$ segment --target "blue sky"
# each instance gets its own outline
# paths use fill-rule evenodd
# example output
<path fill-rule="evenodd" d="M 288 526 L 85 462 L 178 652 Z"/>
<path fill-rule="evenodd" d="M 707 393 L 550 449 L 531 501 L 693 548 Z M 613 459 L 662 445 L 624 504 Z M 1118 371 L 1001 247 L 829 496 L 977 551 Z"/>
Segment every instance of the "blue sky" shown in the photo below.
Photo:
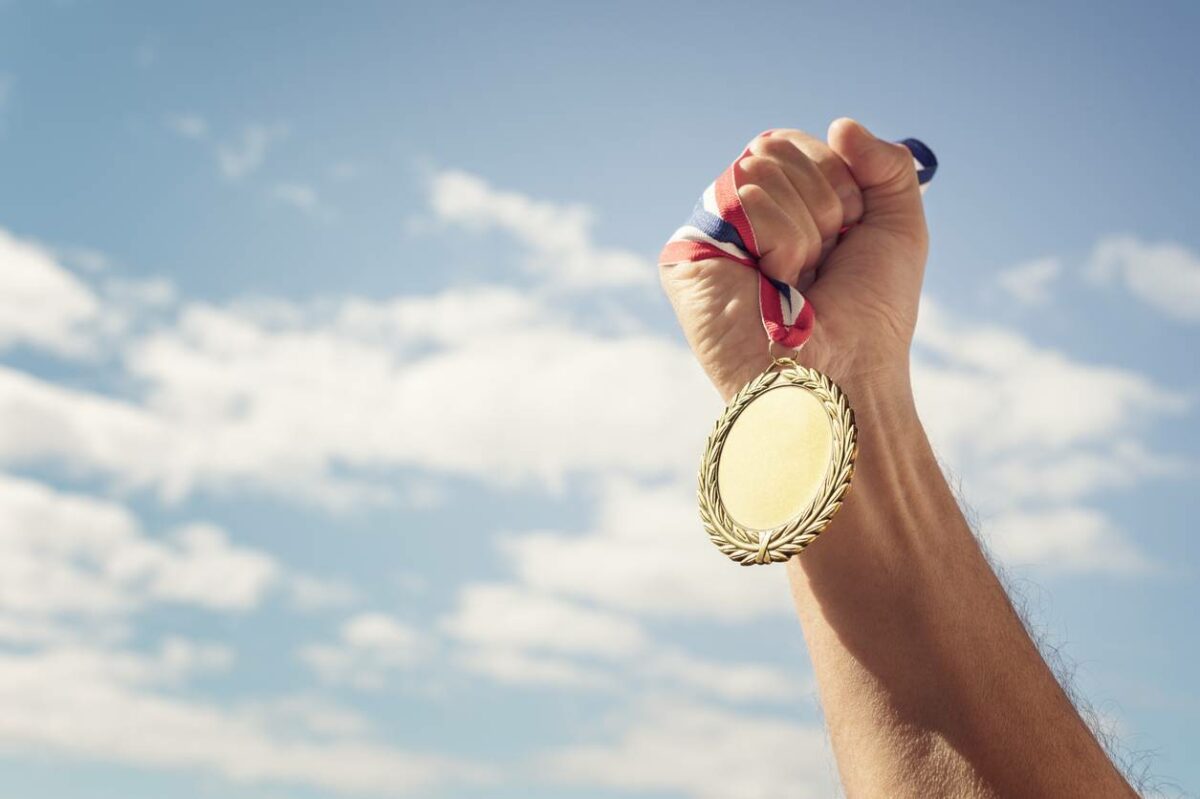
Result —
<path fill-rule="evenodd" d="M 1196 551 L 1200 238 L 1195 230 L 1197 12 L 1187 5 L 1049 4 L 995 8 L 747 4 L 502 4 L 162 4 L 7 1 L 0 5 L 0 765 L 8 795 L 50 797 L 759 797 L 831 795 L 833 780 L 806 658 L 780 570 L 735 570 L 707 543 L 692 509 L 693 469 L 718 401 L 689 359 L 656 284 L 653 256 L 705 185 L 758 130 L 789 125 L 821 133 L 832 118 L 850 114 L 888 137 L 921 136 L 942 164 L 927 200 L 933 243 L 914 366 L 922 418 L 1038 632 L 1074 667 L 1073 684 L 1163 796 L 1200 793 Z M 748 775 L 741 769 L 773 747 L 789 754 Z"/>

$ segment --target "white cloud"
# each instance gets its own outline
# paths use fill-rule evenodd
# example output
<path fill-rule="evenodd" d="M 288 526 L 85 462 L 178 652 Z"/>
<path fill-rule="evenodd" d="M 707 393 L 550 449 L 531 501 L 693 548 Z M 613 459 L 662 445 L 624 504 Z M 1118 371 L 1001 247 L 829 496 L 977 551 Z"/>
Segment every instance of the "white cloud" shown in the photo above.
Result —
<path fill-rule="evenodd" d="M 16 372 L 0 370 L 0 408 L 13 423 L 0 433 L 0 463 L 60 460 L 81 471 L 111 475 L 122 486 L 156 487 L 166 498 L 179 498 L 197 489 L 264 489 L 334 505 L 393 497 L 396 485 L 371 476 L 381 469 L 412 466 L 501 485 L 540 484 L 554 489 L 572 474 L 602 470 L 651 475 L 691 470 L 694 444 L 717 409 L 715 397 L 689 356 L 677 345 L 646 333 L 607 337 L 559 323 L 552 313 L 543 320 L 537 300 L 501 289 L 471 290 L 390 302 L 346 301 L 322 316 L 309 309 L 278 303 L 283 312 L 266 319 L 257 309 L 186 306 L 175 325 L 134 340 L 126 348 L 126 369 L 146 393 L 144 401 L 122 401 L 59 387 Z M 474 309 L 472 325 L 489 336 L 485 358 L 473 338 L 459 334 L 464 310 Z"/>
<path fill-rule="evenodd" d="M 1022 563 L 1033 563 L 1063 570 L 1112 571 L 1113 565 L 1088 547 L 1106 547 L 1117 533 L 1111 523 L 1082 525 L 1081 518 L 1101 519 L 1100 513 L 1080 502 L 1113 488 L 1132 488 L 1146 479 L 1180 472 L 1180 459 L 1148 452 L 1141 437 L 1159 421 L 1184 412 L 1191 405 L 1186 397 L 1128 369 L 1084 363 L 1052 349 L 1038 346 L 1013 330 L 957 320 L 934 302 L 923 303 L 914 362 L 914 382 L 921 416 L 945 465 L 964 479 L 965 495 L 985 519 L 1000 517 L 983 528 L 998 553 Z M 1130 545 L 1122 556 L 1131 563 L 1145 564 L 1150 560 Z M 1022 532 L 1017 525 L 1068 520 Z M 1031 547 L 1023 541 L 1030 535 L 1041 536 L 1041 546 Z"/>
<path fill-rule="evenodd" d="M 270 195 L 279 202 L 297 209 L 310 216 L 328 219 L 332 212 L 321 200 L 319 193 L 312 185 L 295 182 L 276 183 L 270 190 Z"/>
<path fill-rule="evenodd" d="M 996 277 L 997 285 L 1007 294 L 1021 305 L 1030 306 L 1043 306 L 1049 303 L 1051 298 L 1051 285 L 1062 273 L 1062 261 L 1052 256 L 1027 262 L 1002 271 Z"/>
<path fill-rule="evenodd" d="M 328 682 L 346 684 L 364 690 L 381 690 L 394 671 L 410 666 L 427 653 L 429 645 L 424 635 L 408 625 L 382 613 L 362 613 L 348 619 L 341 627 L 338 641 L 333 644 L 314 644 L 304 647 L 299 654 L 301 660 Z"/>
<path fill-rule="evenodd" d="M 168 495 L 178 496 L 180 492 L 176 487 L 181 478 L 172 476 L 171 462 L 183 453 L 174 446 L 183 444 L 169 423 L 138 406 L 87 392 L 64 387 L 0 365 L 0 416 L 8 422 L 0 427 L 0 463 L 54 460 L 67 464 L 70 471 L 96 472 L 115 475 L 120 485 L 130 487 L 160 484 Z"/>
<path fill-rule="evenodd" d="M 445 171 L 435 175 L 430 182 L 430 204 L 437 219 L 476 231 L 500 230 L 514 237 L 528 252 L 524 264 L 529 272 L 553 286 L 577 290 L 595 287 L 648 286 L 657 284 L 657 272 L 650 260 L 630 251 L 600 247 L 592 239 L 593 218 L 590 209 L 580 205 L 562 205 L 533 199 L 520 193 L 496 190 L 480 177 L 461 171 Z"/>
<path fill-rule="evenodd" d="M 171 306 L 175 298 L 174 287 L 168 280 L 158 277 L 127 278 L 108 274 L 111 264 L 102 254 L 83 248 L 50 248 L 36 242 L 22 239 L 0 228 L 0 351 L 20 345 L 77 359 L 108 355 L 124 335 Z M 85 281 L 61 264 L 65 262 L 89 274 Z"/>
<path fill-rule="evenodd" d="M 75 648 L 54 649 L 30 654 L 0 653 L 0 746 L 9 751 L 110 762 L 142 767 L 212 771 L 235 783 L 301 785 L 330 791 L 381 796 L 399 796 L 426 791 L 436 784 L 477 780 L 485 775 L 479 767 L 441 755 L 413 753 L 364 739 L 354 727 L 345 728 L 346 715 L 314 736 L 312 712 L 304 724 L 273 724 L 259 707 L 242 711 L 175 697 L 153 688 L 165 679 L 177 679 L 181 669 L 214 667 L 214 655 L 177 642 L 153 660 L 126 654 Z"/>
<path fill-rule="evenodd" d="M 171 547 L 149 546 L 128 550 L 110 561 L 110 569 L 119 579 L 143 581 L 147 595 L 157 600 L 187 603 L 230 610 L 251 608 L 257 605 L 264 593 L 277 579 L 279 567 L 271 556 L 231 544 L 225 532 L 211 524 L 193 523 L 180 528 L 171 535 Z"/>
<path fill-rule="evenodd" d="M 702 697 L 733 702 L 749 702 L 796 697 L 810 689 L 806 678 L 761 663 L 711 661 L 651 637 L 633 616 L 621 611 L 594 607 L 518 584 L 472 584 L 460 591 L 458 608 L 441 623 L 444 630 L 462 646 L 456 657 L 462 667 L 503 683 L 611 691 L 625 685 L 693 692 Z"/>
<path fill-rule="evenodd" d="M 992 550 L 1008 563 L 1018 565 L 1052 566 L 1058 570 L 1086 572 L 1106 572 L 1125 575 L 1145 574 L 1155 567 L 1135 546 L 1127 533 L 1119 528 L 1101 512 L 1085 507 L 1064 506 L 1037 511 L 1014 511 L 989 520 L 984 529 Z"/>
<path fill-rule="evenodd" d="M 720 662 L 703 659 L 682 650 L 661 647 L 641 664 L 648 674 L 657 677 L 677 691 L 689 688 L 705 699 L 719 699 L 731 702 L 773 704 L 806 696 L 815 696 L 815 687 L 797 662 L 793 669 L 787 671 L 761 663 L 747 662 Z"/>
<path fill-rule="evenodd" d="M 270 148 L 288 134 L 287 126 L 280 124 L 256 124 L 246 125 L 238 139 L 218 144 L 216 152 L 221 173 L 230 180 L 238 180 L 254 172 L 262 165 Z"/>
<path fill-rule="evenodd" d="M 316 737 L 346 737 L 365 736 L 372 732 L 373 726 L 368 718 L 353 710 L 316 695 L 296 694 L 249 703 L 238 708 L 239 714 L 267 728 L 302 730 Z"/>
<path fill-rule="evenodd" d="M 329 166 L 327 172 L 332 179 L 339 181 L 345 181 L 352 180 L 361 176 L 364 171 L 363 167 L 358 163 L 351 161 L 339 161 Z"/>
<path fill-rule="evenodd" d="M 1101 285 L 1114 285 L 1127 290 L 1134 296 L 1166 315 L 1182 322 L 1200 322 L 1200 256 L 1183 245 L 1171 243 L 1154 244 L 1142 241 L 1132 236 L 1110 236 L 1098 242 L 1091 256 L 1086 273 L 1091 280 Z"/>
<path fill-rule="evenodd" d="M 1112 441 L 1114 431 L 1139 433 L 1162 416 L 1181 412 L 1188 406 L 1184 397 L 1129 369 L 1083 363 L 1059 351 L 1038 346 L 1015 331 L 999 326 L 983 325 L 954 318 L 940 306 L 926 299 L 918 329 L 914 378 L 923 419 L 948 462 L 963 462 L 973 452 L 992 456 L 1020 451 L 1040 455 L 1072 452 L 1078 446 Z"/>
<path fill-rule="evenodd" d="M 544 755 L 539 768 L 547 781 L 633 792 L 667 793 L 699 799 L 761 799 L 825 797 L 837 794 L 837 783 L 823 731 L 819 726 L 798 724 L 775 716 L 745 714 L 688 702 L 656 700 L 643 702 L 633 713 L 609 723 L 619 729 L 615 741 L 564 746 Z"/>
<path fill-rule="evenodd" d="M 574 658 L 501 646 L 467 648 L 455 653 L 455 661 L 459 667 L 503 684 L 535 687 L 539 689 L 554 688 L 577 690 L 612 690 L 618 684 L 611 671 L 581 662 Z"/>
<path fill-rule="evenodd" d="M 1114 490 L 1129 490 L 1150 479 L 1176 477 L 1184 473 L 1189 466 L 1183 458 L 1151 452 L 1139 441 L 1117 436 L 1112 440 L 1052 455 L 1018 452 L 995 458 L 986 464 L 987 480 L 992 487 L 976 488 L 990 505 L 999 505 L 1002 497 L 1010 505 L 1070 503 L 1077 500 L 1099 496 Z"/>
<path fill-rule="evenodd" d="M 521 580 L 536 589 L 585 599 L 628 611 L 653 615 L 692 617 L 732 621 L 789 611 L 790 601 L 783 572 L 777 569 L 735 569 L 711 544 L 700 523 L 695 504 L 694 484 L 674 482 L 656 486 L 614 479 L 602 485 L 596 502 L 597 516 L 592 532 L 581 534 L 534 532 L 511 536 L 500 543 Z"/>
<path fill-rule="evenodd" d="M 0 228 L 0 350 L 18 344 L 26 344 L 66 355 L 81 355 L 90 349 L 88 330 L 98 319 L 101 312 L 99 299 L 91 289 L 71 273 L 58 264 L 50 251 L 33 242 L 22 240 Z"/>
<path fill-rule="evenodd" d="M 141 767 L 209 770 L 233 782 L 294 784 L 341 792 L 394 796 L 480 775 L 478 768 L 443 756 L 416 754 L 373 742 L 357 716 L 319 699 L 291 707 L 265 700 L 243 709 L 180 697 L 192 678 L 231 670 L 236 656 L 228 646 L 169 636 L 148 654 L 114 647 L 133 638 L 122 623 L 152 604 L 185 604 L 227 614 L 257 606 L 267 591 L 280 583 L 281 569 L 269 555 L 230 543 L 225 533 L 210 525 L 190 524 L 163 538 L 150 538 L 127 508 L 108 500 L 59 491 L 31 480 L 0 474 L 0 707 L 0 749 L 46 756 L 104 761 Z M 408 639 L 406 629 L 384 617 L 364 613 L 343 627 L 343 640 L 377 667 L 396 664 Z"/>
<path fill-rule="evenodd" d="M 207 138 L 210 129 L 207 121 L 203 116 L 193 113 L 170 114 L 166 119 L 167 127 L 183 138 L 194 140 L 202 140 Z"/>
<path fill-rule="evenodd" d="M 299 610 L 309 610 L 342 607 L 352 604 L 359 599 L 359 593 L 353 586 L 342 580 L 319 577 L 293 572 L 288 580 L 287 589 L 292 603 Z"/>
<path fill-rule="evenodd" d="M 35 481 L 0 474 L 0 598 L 0 611 L 35 620 L 49 620 L 61 614 L 101 617 L 128 613 L 154 602 L 180 603 L 219 610 L 242 610 L 255 606 L 278 577 L 281 568 L 269 555 L 232 544 L 224 532 L 211 525 L 193 524 L 179 528 L 163 541 L 148 537 L 128 509 L 110 501 L 58 491 Z"/>
<path fill-rule="evenodd" d="M 503 649 L 534 649 L 561 654 L 582 654 L 610 657 L 626 657 L 646 644 L 643 632 L 635 622 L 623 616 L 600 610 L 591 609 L 517 586 L 501 584 L 482 584 L 467 587 L 459 594 L 460 607 L 444 623 L 445 629 L 454 637 L 470 645 Z"/>

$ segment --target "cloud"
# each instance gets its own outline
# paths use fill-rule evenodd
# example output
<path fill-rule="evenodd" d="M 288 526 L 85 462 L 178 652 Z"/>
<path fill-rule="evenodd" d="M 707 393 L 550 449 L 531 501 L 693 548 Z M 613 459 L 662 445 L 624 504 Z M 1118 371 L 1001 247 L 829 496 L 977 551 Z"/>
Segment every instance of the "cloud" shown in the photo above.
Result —
<path fill-rule="evenodd" d="M 243 610 L 255 606 L 279 576 L 280 567 L 269 555 L 233 545 L 223 531 L 211 525 L 193 524 L 178 528 L 163 541 L 148 537 L 134 516 L 122 506 L 106 500 L 58 491 L 38 482 L 0 474 L 0 585 L 0 611 L 43 620 L 62 614 L 93 617 L 128 613 L 159 601 L 222 610 Z"/>
<path fill-rule="evenodd" d="M 1016 565 L 1054 566 L 1058 570 L 1085 572 L 1106 572 L 1124 575 L 1139 575 L 1152 571 L 1155 565 L 1131 543 L 1131 538 L 1102 513 L 1086 507 L 1056 507 L 1039 511 L 1016 511 L 1003 514 L 991 520 L 986 527 L 987 537 L 994 552 L 1006 562 Z"/>
<path fill-rule="evenodd" d="M 276 184 L 270 189 L 269 195 L 278 202 L 296 209 L 313 218 L 327 221 L 335 217 L 333 209 L 323 202 L 316 188 L 309 184 L 297 182 L 284 182 Z"/>
<path fill-rule="evenodd" d="M 223 176 L 231 180 L 238 180 L 256 171 L 262 165 L 270 148 L 288 134 L 287 126 L 280 124 L 262 124 L 256 123 L 245 126 L 239 138 L 219 144 L 216 150 L 218 165 Z"/>
<path fill-rule="evenodd" d="M 355 603 L 359 598 L 359 592 L 351 585 L 341 580 L 318 577 L 293 572 L 288 582 L 288 591 L 293 606 L 300 610 L 311 610 L 342 607 Z"/>
<path fill-rule="evenodd" d="M 238 714 L 266 728 L 301 730 L 315 737 L 328 737 L 337 738 L 369 735 L 373 727 L 369 719 L 360 713 L 331 701 L 327 698 L 308 694 L 296 694 L 252 702 L 238 707 Z"/>
<path fill-rule="evenodd" d="M 101 317 L 100 299 L 87 285 L 70 272 L 59 265 L 49 250 L 33 242 L 20 239 L 0 228 L 0 350 L 19 344 L 24 344 L 64 355 L 80 355 L 90 350 L 89 329 Z"/>
<path fill-rule="evenodd" d="M 170 114 L 166 119 L 166 126 L 184 139 L 203 140 L 207 138 L 210 128 L 208 122 L 203 116 L 193 113 Z"/>
<path fill-rule="evenodd" d="M 837 784 L 823 730 L 818 726 L 800 724 L 775 716 L 750 714 L 677 700 L 648 700 L 607 723 L 619 731 L 614 741 L 562 746 L 541 757 L 538 768 L 546 781 L 578 786 L 612 789 L 629 792 L 681 795 L 695 799 L 773 799 L 784 796 L 798 798 L 835 796 Z"/>
<path fill-rule="evenodd" d="M 327 682 L 345 684 L 364 690 L 380 690 L 385 686 L 391 673 L 412 665 L 425 655 L 429 646 L 423 634 L 410 626 L 382 613 L 362 613 L 347 619 L 341 627 L 337 644 L 312 644 L 303 648 L 299 654 L 301 660 Z"/>
<path fill-rule="evenodd" d="M 1021 305 L 1032 307 L 1047 305 L 1051 299 L 1050 285 L 1059 277 L 1063 270 L 1061 259 L 1048 257 L 1027 262 L 1002 271 L 996 276 L 996 283 L 1004 292 Z"/>
<path fill-rule="evenodd" d="M 220 613 L 244 612 L 260 604 L 269 589 L 283 585 L 284 570 L 269 555 L 231 543 L 224 532 L 208 524 L 186 524 L 165 537 L 150 537 L 127 508 L 108 500 L 57 490 L 32 480 L 0 474 L 0 651 L 0 748 L 44 756 L 104 761 L 142 767 L 209 770 L 233 782 L 293 784 L 340 792 L 392 796 L 427 790 L 431 785 L 481 776 L 481 769 L 445 756 L 412 753 L 372 741 L 356 716 L 324 700 L 309 700 L 299 705 L 263 700 L 245 708 L 180 697 L 195 677 L 230 672 L 236 655 L 228 646 L 169 636 L 148 653 L 118 647 L 133 638 L 122 622 L 151 606 L 185 605 Z M 343 626 L 343 642 L 376 668 L 396 664 L 408 631 L 387 617 L 363 613 Z"/>
<path fill-rule="evenodd" d="M 752 662 L 718 662 L 704 659 L 680 649 L 660 646 L 658 651 L 651 655 L 642 666 L 650 675 L 657 677 L 677 691 L 692 690 L 700 697 L 738 703 L 759 703 L 771 705 L 805 696 L 815 696 L 815 687 L 796 663 L 792 669 L 786 670 L 765 664 Z"/>
<path fill-rule="evenodd" d="M 328 175 L 333 179 L 339 181 L 345 181 L 352 180 L 359 177 L 363 174 L 364 170 L 361 164 L 351 161 L 339 161 L 329 166 L 327 170 Z"/>
<path fill-rule="evenodd" d="M 625 657 L 646 645 L 643 632 L 635 622 L 613 613 L 588 608 L 512 585 L 492 584 L 469 586 L 460 593 L 458 610 L 442 624 L 450 635 L 471 645 L 504 649 L 522 649 L 533 648 L 554 653 L 583 654 L 610 657 Z"/>
<path fill-rule="evenodd" d="M 271 556 L 232 545 L 224 531 L 211 524 L 193 523 L 178 529 L 171 535 L 172 548 L 144 547 L 137 551 L 131 550 L 112 561 L 112 572 L 123 579 L 137 579 L 145 584 L 147 593 L 155 599 L 162 601 L 185 602 L 231 610 L 252 608 L 257 605 L 265 591 L 277 578 L 279 567 Z"/>
<path fill-rule="evenodd" d="M 80 471 L 110 475 L 122 486 L 157 488 L 166 498 L 180 498 L 200 487 L 219 490 L 257 488 L 337 506 L 393 498 L 397 484 L 377 477 L 380 469 L 411 467 L 503 485 L 561 486 L 570 475 L 603 469 L 647 475 L 691 470 L 693 442 L 718 407 L 713 392 L 681 346 L 649 334 L 600 335 L 561 322 L 535 299 L 507 289 L 458 290 L 379 303 L 355 298 L 323 312 L 277 302 L 273 319 L 255 309 L 186 305 L 174 323 L 126 344 L 125 367 L 145 396 L 124 401 L 64 388 L 0 367 L 0 407 L 14 424 L 0 434 L 0 463 L 61 461 Z M 470 309 L 473 323 L 488 333 L 488 357 L 480 358 L 474 339 L 459 335 L 457 325 Z"/>
<path fill-rule="evenodd" d="M 235 783 L 299 785 L 351 794 L 402 796 L 448 782 L 471 781 L 485 776 L 479 767 L 447 756 L 415 753 L 372 742 L 351 725 L 327 727 L 314 734 L 312 712 L 304 724 L 280 724 L 258 706 L 245 711 L 181 698 L 156 690 L 155 686 L 189 669 L 214 667 L 214 652 L 175 642 L 156 658 L 79 648 L 63 648 L 20 654 L 0 650 L 0 745 L 10 751 L 101 761 L 144 767 L 211 771 Z"/>
<path fill-rule="evenodd" d="M 1200 257 L 1183 245 L 1171 243 L 1152 244 L 1131 236 L 1111 236 L 1098 241 L 1086 269 L 1086 276 L 1097 285 L 1115 286 L 1129 291 L 1131 295 L 1173 319 L 1190 323 L 1200 322 Z"/>
<path fill-rule="evenodd" d="M 438 220 L 478 232 L 497 230 L 510 234 L 528 252 L 523 263 L 529 273 L 559 288 L 581 290 L 596 287 L 647 286 L 656 284 L 658 275 L 652 262 L 638 254 L 624 250 L 600 247 L 592 239 L 593 218 L 590 209 L 580 205 L 562 205 L 533 199 L 521 193 L 497 190 L 475 174 L 452 170 L 435 174 L 430 183 L 430 207 Z"/>
<path fill-rule="evenodd" d="M 308 213 L 313 213 L 321 206 L 317 191 L 311 185 L 298 183 L 278 183 L 272 189 L 271 194 L 275 199 Z"/>
<path fill-rule="evenodd" d="M 457 609 L 443 620 L 441 626 L 462 648 L 455 654 L 459 666 L 502 683 L 610 691 L 633 687 L 691 692 L 704 698 L 735 702 L 776 701 L 800 696 L 810 689 L 807 679 L 766 664 L 709 660 L 651 637 L 633 615 L 622 611 L 593 607 L 519 583 L 470 584 L 460 591 Z"/>
<path fill-rule="evenodd" d="M 8 423 L 0 427 L 0 462 L 9 463 L 56 461 L 66 464 L 70 472 L 97 472 L 117 475 L 122 486 L 133 487 L 159 482 L 166 494 L 178 496 L 180 492 L 173 488 L 181 478 L 172 476 L 172 447 L 181 443 L 168 423 L 141 407 L 84 391 L 64 387 L 0 365 L 0 414 Z"/>
<path fill-rule="evenodd" d="M 581 535 L 547 531 L 510 535 L 499 544 L 521 581 L 538 590 L 559 593 L 631 612 L 655 616 L 704 618 L 725 621 L 738 621 L 790 611 L 790 601 L 782 571 L 735 569 L 710 543 L 699 522 L 692 485 L 673 482 L 655 486 L 619 479 L 604 483 L 596 499 L 596 519 L 592 530 Z"/>
<path fill-rule="evenodd" d="M 540 690 L 551 688 L 577 690 L 613 690 L 618 684 L 612 672 L 583 663 L 576 659 L 540 652 L 536 653 L 517 648 L 489 646 L 481 648 L 469 648 L 458 651 L 453 660 L 461 668 L 505 685 L 533 686 Z"/>
<path fill-rule="evenodd" d="M 951 463 L 962 462 L 975 453 L 993 457 L 1025 451 L 1037 455 L 1068 453 L 1083 445 L 1099 445 L 1112 440 L 1114 428 L 1139 432 L 1158 418 L 1183 412 L 1188 406 L 1186 398 L 1129 369 L 1083 363 L 1053 349 L 1039 346 L 1011 329 L 958 319 L 927 297 L 922 305 L 914 371 L 919 409 L 941 452 Z"/>
<path fill-rule="evenodd" d="M 1147 479 L 1181 472 L 1181 461 L 1149 452 L 1140 438 L 1157 422 L 1185 412 L 1191 405 L 1187 397 L 1126 368 L 1081 363 L 1058 351 L 1038 346 L 1014 330 L 957 320 L 935 302 L 924 301 L 914 357 L 914 384 L 922 418 L 942 461 L 964 480 L 965 495 L 984 518 L 1002 517 L 983 528 L 998 553 L 1020 561 L 1070 571 L 1113 571 L 1113 563 L 1088 548 L 1109 546 L 1117 532 L 1111 523 L 1083 525 L 1080 520 L 1101 515 L 1080 502 L 1117 488 L 1130 489 Z M 1029 547 L 1017 525 L 1069 521 L 1028 531 L 1043 538 L 1040 547 Z M 1130 545 L 1122 550 L 1136 572 L 1150 560 Z"/>

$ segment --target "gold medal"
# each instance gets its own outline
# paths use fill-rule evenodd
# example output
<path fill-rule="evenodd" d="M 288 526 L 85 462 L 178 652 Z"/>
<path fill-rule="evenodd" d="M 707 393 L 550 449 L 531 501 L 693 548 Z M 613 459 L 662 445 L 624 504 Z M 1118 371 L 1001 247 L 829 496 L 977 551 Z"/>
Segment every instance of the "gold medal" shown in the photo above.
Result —
<path fill-rule="evenodd" d="M 857 432 L 852 409 L 840 388 L 824 374 L 800 365 L 790 358 L 776 358 L 764 372 L 745 385 L 732 399 L 710 433 L 700 469 L 698 493 L 701 519 L 713 543 L 731 559 L 743 565 L 782 562 L 803 550 L 827 527 L 843 501 L 850 484 L 857 447 Z"/>

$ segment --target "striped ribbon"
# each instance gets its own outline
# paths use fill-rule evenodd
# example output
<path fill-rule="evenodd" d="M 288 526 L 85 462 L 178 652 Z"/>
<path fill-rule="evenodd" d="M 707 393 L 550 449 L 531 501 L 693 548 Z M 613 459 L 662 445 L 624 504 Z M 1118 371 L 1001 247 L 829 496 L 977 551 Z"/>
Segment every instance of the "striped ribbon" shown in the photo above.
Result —
<path fill-rule="evenodd" d="M 659 263 L 664 266 L 713 258 L 725 258 L 758 270 L 760 254 L 752 226 L 738 196 L 735 163 L 729 167 L 704 191 L 687 222 L 672 235 L 659 256 Z M 796 288 L 768 277 L 760 271 L 760 306 L 762 322 L 770 341 L 795 349 L 802 347 L 811 334 L 815 319 L 814 309 Z M 932 151 L 920 141 L 911 138 L 901 141 L 912 153 L 922 193 L 936 172 L 937 161 Z M 749 148 L 740 157 L 751 155 Z"/>

